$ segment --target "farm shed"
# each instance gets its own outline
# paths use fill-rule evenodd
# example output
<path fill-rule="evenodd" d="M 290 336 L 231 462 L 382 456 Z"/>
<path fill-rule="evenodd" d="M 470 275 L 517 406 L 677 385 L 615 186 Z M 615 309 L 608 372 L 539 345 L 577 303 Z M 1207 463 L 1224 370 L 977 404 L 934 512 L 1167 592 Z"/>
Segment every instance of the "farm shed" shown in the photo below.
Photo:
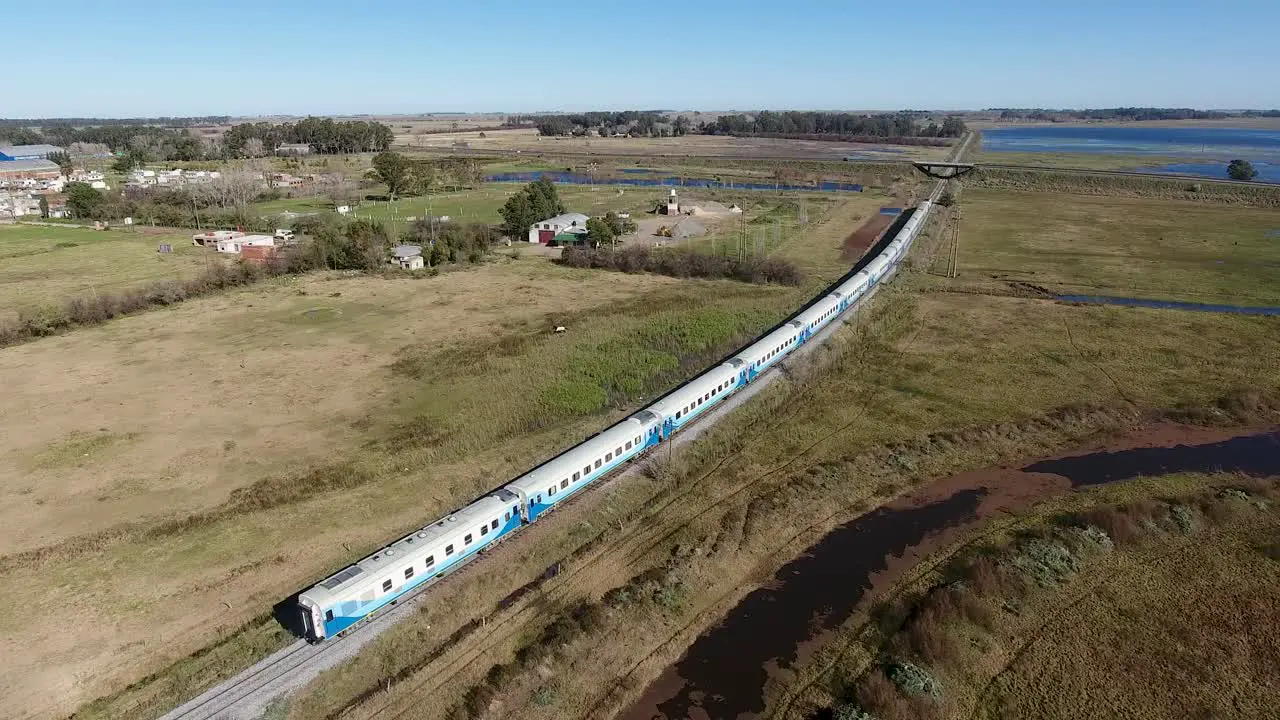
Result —
<path fill-rule="evenodd" d="M 15 160 L 0 162 L 0 180 L 37 179 L 54 179 L 60 177 L 61 173 L 59 167 L 53 162 L 42 159 L 31 159 L 29 160 Z"/>
<path fill-rule="evenodd" d="M 528 239 L 529 243 L 538 243 L 544 245 L 548 245 L 553 243 L 578 242 L 585 233 L 588 216 L 580 213 L 566 213 L 536 223 L 530 227 Z"/>
<path fill-rule="evenodd" d="M 0 162 L 6 162 L 30 160 L 46 160 L 50 154 L 63 151 L 58 147 L 46 144 L 33 145 L 0 146 Z"/>

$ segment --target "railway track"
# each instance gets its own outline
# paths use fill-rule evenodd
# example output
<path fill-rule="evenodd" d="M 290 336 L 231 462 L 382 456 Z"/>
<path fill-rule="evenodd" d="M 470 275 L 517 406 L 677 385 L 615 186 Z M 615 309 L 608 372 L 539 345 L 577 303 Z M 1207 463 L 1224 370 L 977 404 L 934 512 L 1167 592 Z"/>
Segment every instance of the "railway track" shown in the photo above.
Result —
<path fill-rule="evenodd" d="M 314 645 L 301 639 L 162 716 L 160 720 L 250 720 L 260 716 L 272 701 L 301 687 L 324 671 L 353 657 L 382 632 L 409 616 L 437 584 L 463 573 L 485 554 L 477 554 L 442 577 L 425 584 L 411 596 L 399 600 L 387 609 L 371 617 L 344 635 Z M 839 321 L 832 323 L 785 362 L 768 370 L 738 394 L 673 438 L 670 448 L 692 441 L 732 411 L 769 386 L 785 373 L 792 358 L 803 357 L 828 341 L 876 292 L 871 292 L 850 307 Z M 594 492 L 606 484 L 638 472 L 651 455 L 619 470 L 585 491 Z M 629 544 L 633 555 L 636 545 L 649 546 L 653 538 L 633 538 Z M 935 202 L 941 194 L 946 182 L 938 182 L 928 197 Z M 498 552 L 502 546 L 518 538 L 523 529 L 489 552 Z M 457 660 L 464 668 L 475 655 Z M 516 616 L 523 614 L 525 608 L 516 608 Z M 501 624 L 505 625 L 511 618 L 505 618 Z"/>

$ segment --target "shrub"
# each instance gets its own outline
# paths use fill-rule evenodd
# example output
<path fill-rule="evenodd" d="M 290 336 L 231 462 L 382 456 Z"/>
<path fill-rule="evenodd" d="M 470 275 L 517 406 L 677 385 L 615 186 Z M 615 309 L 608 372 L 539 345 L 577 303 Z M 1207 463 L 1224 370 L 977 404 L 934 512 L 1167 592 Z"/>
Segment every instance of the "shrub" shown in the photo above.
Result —
<path fill-rule="evenodd" d="M 547 685 L 544 685 L 537 688 L 533 696 L 533 701 L 535 705 L 542 707 L 548 706 L 555 702 L 557 695 L 555 688 Z"/>
<path fill-rule="evenodd" d="M 875 717 L 858 706 L 854 704 L 844 703 L 833 708 L 832 717 L 833 720 L 876 720 Z"/>
<path fill-rule="evenodd" d="M 727 278 L 755 284 L 771 283 L 789 285 L 799 285 L 803 279 L 799 269 L 790 262 L 780 259 L 755 256 L 743 258 L 707 254 L 675 249 L 655 251 L 645 247 L 635 246 L 623 248 L 598 250 L 578 247 L 566 247 L 556 262 L 567 267 L 605 269 L 629 273 L 648 272 L 674 277 Z"/>
<path fill-rule="evenodd" d="M 890 665 L 888 672 L 889 678 L 900 691 L 908 696 L 917 697 L 926 696 L 936 699 L 941 697 L 942 691 L 941 683 L 925 669 L 920 666 L 907 662 Z"/>
<path fill-rule="evenodd" d="M 1082 563 L 1060 539 L 1035 537 L 1021 543 L 1012 559 L 1012 564 L 1030 580 L 1041 587 L 1050 588 L 1058 586 L 1068 578 L 1078 572 Z"/>

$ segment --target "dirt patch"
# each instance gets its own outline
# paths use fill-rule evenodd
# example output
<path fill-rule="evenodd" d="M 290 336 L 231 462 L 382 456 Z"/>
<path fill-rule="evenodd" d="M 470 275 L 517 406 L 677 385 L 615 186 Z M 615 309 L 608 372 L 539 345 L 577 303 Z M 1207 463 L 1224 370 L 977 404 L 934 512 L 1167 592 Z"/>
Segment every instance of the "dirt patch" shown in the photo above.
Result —
<path fill-rule="evenodd" d="M 862 257 L 865 252 L 876 243 L 880 236 L 894 221 L 894 216 L 876 213 L 867 220 L 844 240 L 842 253 L 843 258 L 847 261 L 854 261 Z"/>
<path fill-rule="evenodd" d="M 957 475 L 930 485 L 840 527 L 776 573 L 772 582 L 747 596 L 717 627 L 698 638 L 681 659 L 651 684 L 645 695 L 620 717 L 632 720 L 659 718 L 712 718 L 754 716 L 766 710 L 765 688 L 792 680 L 793 674 L 847 620 L 876 593 L 892 585 L 923 558 L 952 543 L 996 514 L 1019 512 L 1040 501 L 1082 487 L 1146 475 L 1193 470 L 1211 471 L 1224 470 L 1259 475 L 1280 474 L 1280 433 L 1274 428 L 1245 435 L 1235 431 L 1162 423 L 1116 441 L 1084 448 L 1016 468 L 998 467 Z"/>

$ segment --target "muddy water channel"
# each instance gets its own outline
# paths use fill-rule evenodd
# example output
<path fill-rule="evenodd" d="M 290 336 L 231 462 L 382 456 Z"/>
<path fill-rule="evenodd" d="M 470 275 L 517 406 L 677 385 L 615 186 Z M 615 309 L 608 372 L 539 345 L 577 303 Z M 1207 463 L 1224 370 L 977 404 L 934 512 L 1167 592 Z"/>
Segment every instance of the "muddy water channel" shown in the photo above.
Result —
<path fill-rule="evenodd" d="M 994 468 L 950 477 L 836 528 L 775 574 L 771 583 L 747 595 L 720 623 L 700 636 L 679 660 L 650 685 L 641 699 L 619 716 L 627 720 L 751 718 L 765 711 L 767 687 L 790 680 L 792 669 L 800 666 L 877 589 L 888 585 L 933 550 L 957 539 L 993 514 L 1021 510 L 1041 500 L 1079 488 L 1134 478 L 1178 472 L 1234 472 L 1257 477 L 1280 476 L 1280 428 L 1232 437 L 1220 431 L 1165 424 L 1157 426 L 1118 442 L 1029 464 L 1018 469 Z"/>

